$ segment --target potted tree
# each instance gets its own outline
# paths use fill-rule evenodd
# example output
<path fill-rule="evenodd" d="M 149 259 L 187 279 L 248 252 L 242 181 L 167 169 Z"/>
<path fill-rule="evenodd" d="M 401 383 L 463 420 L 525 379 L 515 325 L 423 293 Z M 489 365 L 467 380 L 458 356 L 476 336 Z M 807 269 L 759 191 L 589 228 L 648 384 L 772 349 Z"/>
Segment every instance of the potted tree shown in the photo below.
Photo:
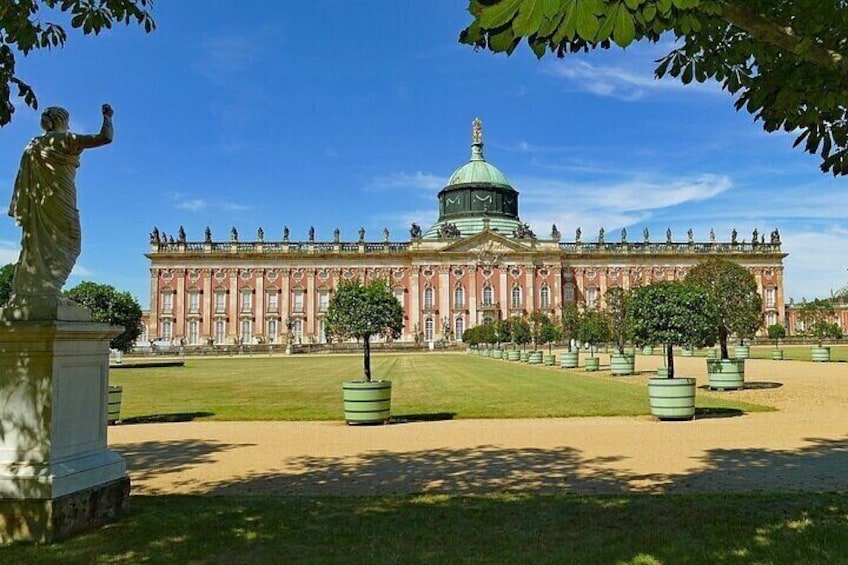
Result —
<path fill-rule="evenodd" d="M 710 388 L 719 390 L 738 389 L 744 387 L 744 359 L 735 358 L 731 359 L 728 352 L 728 338 L 734 334 L 742 340 L 753 336 L 762 323 L 762 300 L 757 290 L 757 285 L 753 275 L 745 268 L 736 263 L 718 258 L 711 258 L 693 267 L 686 276 L 685 282 L 698 286 L 706 291 L 718 311 L 716 331 L 721 353 L 719 358 L 706 360 Z"/>
<path fill-rule="evenodd" d="M 501 358 L 505 360 L 509 360 L 509 350 L 505 349 L 504 345 L 512 341 L 511 332 L 511 321 L 504 319 L 497 321 L 496 332 L 498 341 L 503 351 Z M 514 343 L 512 349 L 515 349 Z"/>
<path fill-rule="evenodd" d="M 579 349 L 574 342 L 576 335 L 580 317 L 577 307 L 574 303 L 567 303 L 563 308 L 561 327 L 561 338 L 566 342 L 567 350 L 561 354 L 561 368 L 577 368 L 579 360 Z"/>
<path fill-rule="evenodd" d="M 343 394 L 345 419 L 348 424 L 387 422 L 390 416 L 391 394 L 391 380 L 372 380 L 370 357 L 370 341 L 372 336 L 379 335 L 394 339 L 400 336 L 403 326 L 403 309 L 384 280 L 377 280 L 365 285 L 357 280 L 340 284 L 330 301 L 325 319 L 326 333 L 337 339 L 361 339 L 363 344 L 363 379 L 343 382 Z"/>
<path fill-rule="evenodd" d="M 548 316 L 541 312 L 538 311 L 531 314 L 530 319 L 531 341 L 532 339 L 533 349 L 527 361 L 531 364 L 541 364 L 543 361 L 543 354 L 539 347 L 545 344 L 543 343 L 541 334 L 543 326 L 550 321 L 549 320 Z"/>
<path fill-rule="evenodd" d="M 830 362 L 830 348 L 823 346 L 824 339 L 839 339 L 843 335 L 838 325 L 832 322 L 835 315 L 835 310 L 831 301 L 822 299 L 815 299 L 814 301 L 803 304 L 799 311 L 799 319 L 804 325 L 804 334 L 815 339 L 817 343 L 816 347 L 811 348 L 811 360 L 817 362 Z"/>
<path fill-rule="evenodd" d="M 483 356 L 488 357 L 494 357 L 494 347 L 498 340 L 495 323 L 485 323 L 479 326 L 480 335 L 480 339 L 482 343 L 486 344 L 486 349 L 484 349 Z"/>
<path fill-rule="evenodd" d="M 784 356 L 783 350 L 778 348 L 780 339 L 786 338 L 786 328 L 780 324 L 773 324 L 767 327 L 767 334 L 769 338 L 774 340 L 774 349 L 771 355 L 772 360 L 783 360 Z"/>
<path fill-rule="evenodd" d="M 524 318 L 517 317 L 513 317 L 511 323 L 511 333 L 513 341 L 519 346 L 521 347 L 522 352 L 520 358 L 522 362 L 527 362 L 530 354 L 525 349 L 526 344 L 530 342 L 532 338 L 530 326 Z"/>
<path fill-rule="evenodd" d="M 468 328 L 463 332 L 462 337 L 463 342 L 468 345 L 468 352 L 475 355 L 479 353 L 478 349 L 480 333 L 477 326 L 470 328 Z"/>
<path fill-rule="evenodd" d="M 690 377 L 679 377 L 675 376 L 673 346 L 693 345 L 706 346 L 715 343 L 718 312 L 706 291 L 699 287 L 681 282 L 666 281 L 637 288 L 632 292 L 631 307 L 633 337 L 637 344 L 656 343 L 664 345 L 668 376 L 651 378 L 648 385 L 651 414 L 662 420 L 688 420 L 695 416 L 695 379 Z"/>
<path fill-rule="evenodd" d="M 576 337 L 580 342 L 589 344 L 589 357 L 586 358 L 586 371 L 597 371 L 599 368 L 599 359 L 595 355 L 595 345 L 609 340 L 610 335 L 609 322 L 605 313 L 597 310 L 587 310 L 581 314 Z"/>
<path fill-rule="evenodd" d="M 616 349 L 610 355 L 611 374 L 616 375 L 632 375 L 635 370 L 635 356 L 625 351 L 625 345 L 631 337 L 631 328 L 629 310 L 629 293 L 620 287 L 610 287 L 606 294 L 607 315 L 609 320 L 610 333 Z"/>

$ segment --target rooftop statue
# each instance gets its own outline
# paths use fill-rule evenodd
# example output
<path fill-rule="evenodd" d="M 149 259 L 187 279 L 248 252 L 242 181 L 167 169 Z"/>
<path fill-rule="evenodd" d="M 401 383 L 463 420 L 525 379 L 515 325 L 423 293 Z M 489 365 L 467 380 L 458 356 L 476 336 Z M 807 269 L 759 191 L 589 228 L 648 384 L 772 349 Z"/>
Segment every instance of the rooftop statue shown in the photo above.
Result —
<path fill-rule="evenodd" d="M 648 243 L 649 241 L 649 230 L 646 226 L 643 230 L 643 237 L 644 243 Z"/>
<path fill-rule="evenodd" d="M 581 242 L 581 238 L 582 232 L 581 228 L 578 226 L 575 231 L 575 242 L 579 243 Z"/>
<path fill-rule="evenodd" d="M 207 243 L 212 243 L 212 234 L 211 229 L 208 225 L 205 229 L 204 234 L 204 242 Z"/>
<path fill-rule="evenodd" d="M 49 107 L 42 113 L 41 122 L 44 133 L 32 139 L 23 151 L 8 214 L 22 227 L 21 251 L 12 285 L 12 295 L 9 302 L 14 318 L 35 320 L 58 319 L 58 306 L 72 306 L 71 302 L 61 297 L 61 291 L 81 251 L 81 235 L 75 178 L 81 154 L 84 150 L 110 144 L 113 138 L 112 109 L 107 103 L 101 107 L 102 125 L 99 133 L 87 135 L 69 132 L 69 112 L 62 107 Z"/>
<path fill-rule="evenodd" d="M 412 239 L 420 239 L 422 236 L 422 232 L 421 228 L 418 224 L 413 222 L 410 229 L 410 235 Z"/>

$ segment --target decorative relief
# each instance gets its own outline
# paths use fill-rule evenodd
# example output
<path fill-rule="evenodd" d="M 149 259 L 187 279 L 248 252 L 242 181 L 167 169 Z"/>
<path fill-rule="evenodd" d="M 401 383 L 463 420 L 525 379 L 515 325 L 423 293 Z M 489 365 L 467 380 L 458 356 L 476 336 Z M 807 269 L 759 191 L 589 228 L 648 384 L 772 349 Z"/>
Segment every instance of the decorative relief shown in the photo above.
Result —
<path fill-rule="evenodd" d="M 304 270 L 303 268 L 298 268 L 293 271 L 292 276 L 295 281 L 302 281 L 305 275 Z"/>
<path fill-rule="evenodd" d="M 435 274 L 433 270 L 433 268 L 428 266 L 429 267 L 424 267 L 422 271 L 422 275 L 427 279 L 431 279 L 434 275 Z"/>
<path fill-rule="evenodd" d="M 518 277 L 521 275 L 522 271 L 520 267 L 512 267 L 514 268 L 510 269 L 510 274 L 514 277 Z"/>
<path fill-rule="evenodd" d="M 252 269 L 242 269 L 240 273 L 240 278 L 243 280 L 247 281 L 251 279 L 253 274 Z"/>
<path fill-rule="evenodd" d="M 166 269 L 161 271 L 161 276 L 164 281 L 170 281 L 173 279 L 174 275 L 172 270 L 170 269 Z"/>
<path fill-rule="evenodd" d="M 321 269 L 317 269 L 317 278 L 321 281 L 327 281 L 330 275 L 329 269 L 325 268 Z"/>
<path fill-rule="evenodd" d="M 272 269 L 267 272 L 266 277 L 268 281 L 275 281 L 279 278 L 279 274 L 277 270 L 276 269 Z"/>
<path fill-rule="evenodd" d="M 214 276 L 215 280 L 220 282 L 221 281 L 225 280 L 226 276 L 226 274 L 225 270 L 221 269 L 222 270 L 217 270 L 214 272 Z"/>
<path fill-rule="evenodd" d="M 484 267 L 481 271 L 482 275 L 487 279 L 490 279 L 493 273 L 494 272 L 492 268 L 488 267 Z"/>
<path fill-rule="evenodd" d="M 394 270 L 393 268 L 392 276 L 397 280 L 401 280 L 404 278 L 405 274 L 405 269 L 403 268 L 395 268 Z"/>
<path fill-rule="evenodd" d="M 591 281 L 596 279 L 597 275 L 597 271 L 594 269 L 586 269 L 585 274 L 586 278 Z"/>
<path fill-rule="evenodd" d="M 465 273 L 463 269 L 458 267 L 453 269 L 453 273 L 455 277 L 459 278 L 463 277 Z"/>

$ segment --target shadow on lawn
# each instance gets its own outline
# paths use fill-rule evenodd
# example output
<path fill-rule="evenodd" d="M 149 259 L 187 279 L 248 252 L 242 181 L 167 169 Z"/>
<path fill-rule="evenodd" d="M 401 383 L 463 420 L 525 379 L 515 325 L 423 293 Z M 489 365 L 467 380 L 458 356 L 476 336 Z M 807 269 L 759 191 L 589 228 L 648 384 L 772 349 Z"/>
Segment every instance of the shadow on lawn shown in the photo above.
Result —
<path fill-rule="evenodd" d="M 457 414 L 454 412 L 438 412 L 436 413 L 408 414 L 396 415 L 391 416 L 390 421 L 391 424 L 420 422 L 443 421 L 454 420 Z"/>
<path fill-rule="evenodd" d="M 187 412 L 185 413 L 175 413 L 157 414 L 137 416 L 121 420 L 121 425 L 143 424 L 156 423 L 171 423 L 192 421 L 196 419 L 214 416 L 213 412 Z"/>
<path fill-rule="evenodd" d="M 590 458 L 570 446 L 551 449 L 508 449 L 487 445 L 464 449 L 444 449 L 404 452 L 372 451 L 357 457 L 296 457 L 283 461 L 284 465 L 298 471 L 255 474 L 217 484 L 211 490 L 211 494 L 238 494 L 251 493 L 323 495 L 365 495 L 439 493 L 466 495 L 505 492 L 603 494 L 617 494 L 630 492 L 675 493 L 711 492 L 718 493 L 848 491 L 848 440 L 813 439 L 806 447 L 794 450 L 742 449 L 716 449 L 708 452 L 697 468 L 676 474 L 635 472 L 629 469 L 625 458 L 617 456 Z"/>

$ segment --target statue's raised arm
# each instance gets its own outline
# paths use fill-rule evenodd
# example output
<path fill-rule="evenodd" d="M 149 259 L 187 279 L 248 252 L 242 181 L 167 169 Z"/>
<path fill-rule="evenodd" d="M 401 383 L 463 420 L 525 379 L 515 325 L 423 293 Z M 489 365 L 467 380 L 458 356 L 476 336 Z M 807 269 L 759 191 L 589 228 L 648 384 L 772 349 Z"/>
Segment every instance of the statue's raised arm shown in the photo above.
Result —
<path fill-rule="evenodd" d="M 81 317 L 71 303 L 61 297 L 61 291 L 81 251 L 81 233 L 76 191 L 75 176 L 83 150 L 108 144 L 113 140 L 112 107 L 105 103 L 102 107 L 103 124 L 99 133 L 86 135 L 69 132 L 69 112 L 62 107 L 49 107 L 42 114 L 41 123 L 44 133 L 32 139 L 24 150 L 14 187 L 9 213 L 22 228 L 21 250 L 12 285 L 12 295 L 8 304 L 3 310 L 3 318 L 36 320 L 75 319 Z"/>

